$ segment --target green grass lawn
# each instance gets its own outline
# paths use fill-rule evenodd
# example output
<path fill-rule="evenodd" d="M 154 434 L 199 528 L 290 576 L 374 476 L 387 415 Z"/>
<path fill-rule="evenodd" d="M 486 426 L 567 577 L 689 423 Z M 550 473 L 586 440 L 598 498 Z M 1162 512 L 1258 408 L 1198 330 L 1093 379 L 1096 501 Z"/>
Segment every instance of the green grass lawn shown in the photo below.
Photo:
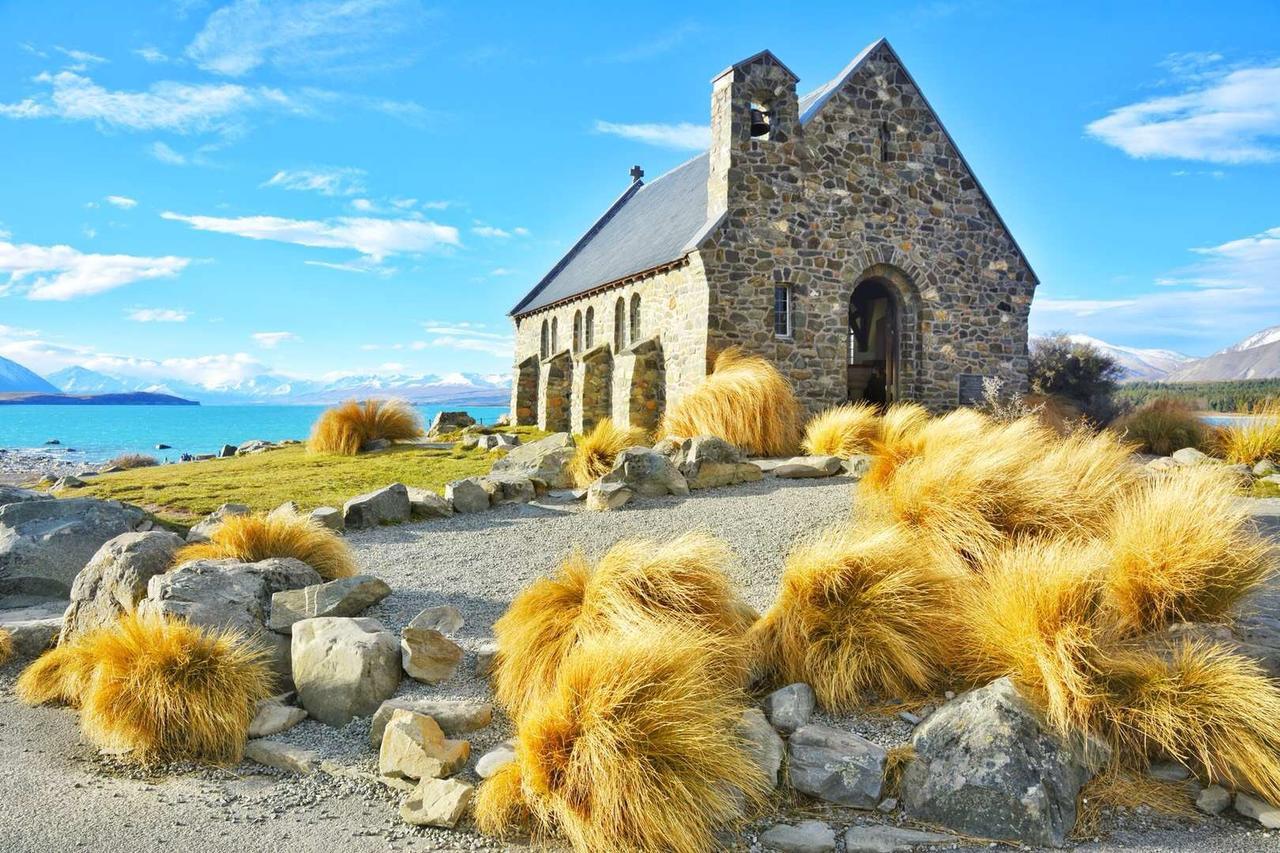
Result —
<path fill-rule="evenodd" d="M 496 452 L 422 449 L 405 446 L 351 457 L 308 453 L 304 446 L 292 446 L 256 455 L 135 469 L 93 477 L 87 486 L 72 493 L 124 501 L 144 507 L 165 520 L 188 524 L 227 502 L 246 504 L 256 511 L 272 509 L 291 499 L 306 511 L 321 505 L 339 507 L 349 498 L 397 482 L 441 492 L 448 481 L 487 473 L 493 461 L 501 455 Z M 524 442 L 543 435 L 528 427 L 503 430 L 520 434 Z"/>

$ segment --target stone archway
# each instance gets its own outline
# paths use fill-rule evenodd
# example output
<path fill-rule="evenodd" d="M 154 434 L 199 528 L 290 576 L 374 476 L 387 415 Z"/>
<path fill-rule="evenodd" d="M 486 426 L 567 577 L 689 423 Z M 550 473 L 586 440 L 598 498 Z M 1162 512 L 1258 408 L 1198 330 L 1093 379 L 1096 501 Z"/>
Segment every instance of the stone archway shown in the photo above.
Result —
<path fill-rule="evenodd" d="M 601 421 L 611 415 L 613 372 L 614 361 L 612 352 L 607 345 L 600 345 L 584 353 L 574 373 L 573 406 L 573 432 L 581 434 L 587 433 Z"/>
<path fill-rule="evenodd" d="M 914 282 L 900 267 L 885 263 L 872 263 L 854 280 L 847 295 L 848 321 L 848 344 L 846 352 L 846 399 L 884 404 L 911 399 L 915 396 L 920 365 L 919 352 L 919 300 Z"/>
<path fill-rule="evenodd" d="M 563 350 L 542 363 L 541 368 L 541 393 L 538 400 L 538 428 L 551 432 L 569 432 L 571 427 L 571 412 L 573 364 L 569 350 Z"/>
<path fill-rule="evenodd" d="M 532 355 L 518 364 L 514 383 L 512 413 L 513 422 L 517 425 L 531 425 L 536 423 L 538 419 L 539 364 L 537 356 Z"/>
<path fill-rule="evenodd" d="M 628 426 L 642 428 L 651 432 L 656 430 L 664 408 L 665 396 L 665 360 L 660 339 L 655 337 L 635 344 L 620 358 L 623 368 L 620 372 L 625 384 L 625 394 L 620 401 Z"/>

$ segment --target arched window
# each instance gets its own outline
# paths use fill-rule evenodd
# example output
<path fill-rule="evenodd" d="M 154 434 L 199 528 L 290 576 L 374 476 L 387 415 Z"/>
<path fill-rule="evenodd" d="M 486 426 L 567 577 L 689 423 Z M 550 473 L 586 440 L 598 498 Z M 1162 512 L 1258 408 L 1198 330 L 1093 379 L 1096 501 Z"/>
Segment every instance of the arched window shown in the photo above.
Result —
<path fill-rule="evenodd" d="M 614 349 L 615 353 L 620 353 L 625 347 L 626 310 L 625 301 L 622 297 L 618 297 L 615 307 L 614 326 Z"/>
<path fill-rule="evenodd" d="M 632 295 L 630 306 L 630 338 L 633 344 L 641 338 L 641 298 L 638 293 Z"/>
<path fill-rule="evenodd" d="M 590 351 L 594 345 L 594 307 L 588 307 L 585 317 L 585 329 L 584 334 L 585 348 Z"/>
<path fill-rule="evenodd" d="M 540 355 L 543 360 L 548 359 L 550 352 L 550 342 L 548 321 L 544 319 L 541 324 L 540 343 Z"/>
<path fill-rule="evenodd" d="M 550 335 L 551 345 L 551 353 L 555 354 L 559 352 L 558 330 L 558 318 L 552 318 L 551 323 L 551 330 Z"/>
<path fill-rule="evenodd" d="M 573 323 L 573 334 L 572 347 L 575 355 L 579 354 L 582 350 L 583 334 L 583 319 L 581 311 L 577 311 L 574 316 Z"/>

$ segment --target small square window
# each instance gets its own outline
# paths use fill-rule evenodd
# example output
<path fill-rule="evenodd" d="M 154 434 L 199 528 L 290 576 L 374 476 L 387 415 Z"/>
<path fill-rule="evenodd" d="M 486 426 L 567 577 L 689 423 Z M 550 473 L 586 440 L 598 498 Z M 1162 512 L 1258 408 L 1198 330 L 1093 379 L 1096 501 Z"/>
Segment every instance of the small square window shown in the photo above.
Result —
<path fill-rule="evenodd" d="M 791 288 L 786 285 L 779 285 L 774 287 L 774 333 L 777 338 L 791 338 L 793 333 L 792 321 Z"/>

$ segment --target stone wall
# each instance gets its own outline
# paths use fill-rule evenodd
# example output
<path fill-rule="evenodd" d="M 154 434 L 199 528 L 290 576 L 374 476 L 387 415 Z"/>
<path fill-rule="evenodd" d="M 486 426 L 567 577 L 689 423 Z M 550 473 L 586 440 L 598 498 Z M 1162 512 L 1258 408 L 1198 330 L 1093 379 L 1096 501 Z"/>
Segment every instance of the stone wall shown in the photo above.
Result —
<path fill-rule="evenodd" d="M 794 381 L 801 399 L 812 412 L 845 398 L 849 299 L 856 285 L 873 273 L 885 277 L 898 297 L 901 328 L 897 395 L 939 410 L 957 405 L 962 376 L 1001 376 L 1011 388 L 1026 389 L 1027 319 L 1035 284 L 1033 275 L 947 136 L 892 55 L 881 45 L 801 132 L 776 141 L 734 137 L 726 183 L 726 215 L 723 224 L 699 247 L 709 283 L 709 348 L 713 353 L 735 343 L 771 359 Z M 779 340 L 773 333 L 774 284 L 790 285 L 793 303 L 793 337 Z M 768 63 L 741 71 L 743 92 L 777 84 L 777 66 Z M 719 104 L 743 100 L 713 96 L 713 112 Z M 713 152 L 720 131 L 713 114 Z"/>

